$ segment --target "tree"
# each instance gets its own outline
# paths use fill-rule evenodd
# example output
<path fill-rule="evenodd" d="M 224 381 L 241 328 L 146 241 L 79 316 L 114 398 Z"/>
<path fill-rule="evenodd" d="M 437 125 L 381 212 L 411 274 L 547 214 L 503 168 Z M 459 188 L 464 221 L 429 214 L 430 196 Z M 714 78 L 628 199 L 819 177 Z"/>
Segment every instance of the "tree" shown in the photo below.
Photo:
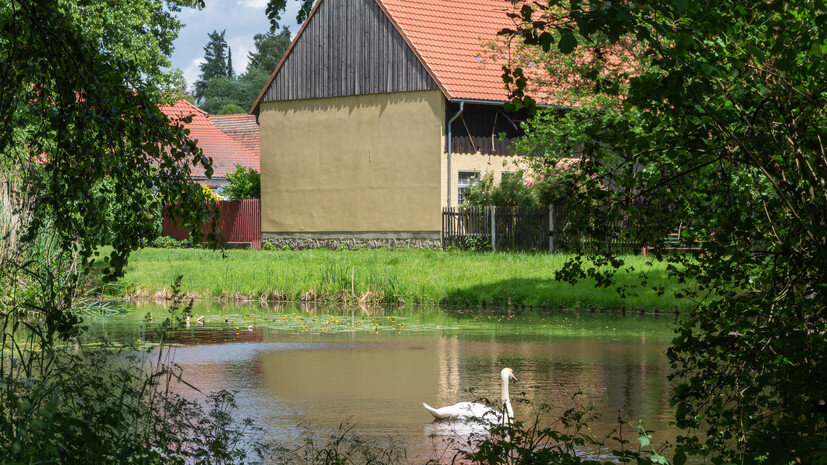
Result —
<path fill-rule="evenodd" d="M 201 5 L 197 0 L 175 0 L 161 3 L 154 0 L 134 0 L 129 9 L 106 3 L 92 9 L 71 3 L 57 5 L 50 2 L 17 2 L 0 4 L 0 55 L 5 68 L 0 78 L 0 148 L 3 180 L 8 182 L 14 197 L 30 198 L 33 205 L 25 237 L 47 225 L 60 246 L 77 265 L 78 279 L 102 244 L 112 246 L 103 274 L 111 278 L 120 275 L 130 252 L 155 231 L 155 217 L 165 211 L 194 227 L 209 217 L 196 184 L 189 180 L 191 165 L 200 164 L 211 174 L 210 164 L 177 121 L 170 121 L 158 108 L 175 83 L 175 75 L 163 70 L 169 67 L 168 55 L 180 25 L 174 13 L 183 7 Z"/>
<path fill-rule="evenodd" d="M 260 198 L 261 194 L 260 183 L 260 174 L 251 168 L 246 168 L 236 163 L 236 170 L 227 174 L 227 178 L 229 185 L 222 191 L 222 195 L 231 200 L 255 199 Z"/>
<path fill-rule="evenodd" d="M 284 54 L 287 50 L 291 42 L 290 31 L 285 27 L 278 33 L 269 32 L 262 34 L 257 34 L 253 37 L 255 50 L 248 52 L 248 56 L 249 60 L 247 69 L 248 71 L 252 68 L 259 68 L 264 70 L 269 74 L 273 72 Z"/>
<path fill-rule="evenodd" d="M 588 188 L 575 202 L 590 207 L 592 217 L 572 228 L 597 239 L 595 248 L 568 262 L 557 278 L 570 281 L 593 276 L 601 286 L 613 285 L 615 274 L 624 269 L 624 261 L 602 245 L 620 234 L 652 249 L 656 257 L 670 262 L 670 272 L 683 285 L 672 291 L 697 299 L 698 307 L 681 323 L 668 354 L 674 370 L 676 421 L 684 429 L 674 461 L 683 463 L 687 453 L 711 456 L 713 463 L 817 463 L 827 455 L 823 439 L 827 410 L 823 386 L 827 319 L 827 161 L 824 135 L 827 131 L 827 25 L 824 3 L 804 0 L 745 3 L 737 1 L 620 1 L 603 3 L 599 9 L 578 1 L 525 4 L 514 16 L 517 27 L 504 32 L 530 47 L 569 53 L 602 37 L 612 44 L 635 40 L 644 59 L 651 64 L 626 78 L 591 72 L 575 76 L 591 82 L 604 99 L 590 107 L 568 112 L 545 111 L 546 125 L 568 125 L 581 144 L 575 148 L 560 130 L 530 133 L 527 147 L 544 153 L 546 165 L 553 165 L 576 149 L 585 155 L 578 167 L 583 179 L 597 178 L 610 189 Z M 532 106 L 521 67 L 506 69 L 505 82 L 512 87 L 515 107 Z M 664 236 L 681 230 L 680 244 L 698 251 L 684 255 L 665 255 Z M 606 266 L 589 267 L 584 257 Z M 610 227 L 625 221 L 626 228 Z"/>
<path fill-rule="evenodd" d="M 271 23 L 271 32 L 275 32 L 279 27 L 279 22 L 281 19 L 281 14 L 286 10 L 287 0 L 268 0 L 265 12 Z M 309 15 L 314 2 L 313 0 L 300 0 L 299 7 L 296 18 L 297 23 L 301 24 Z"/>
<path fill-rule="evenodd" d="M 237 78 L 224 77 L 213 79 L 204 84 L 203 99 L 200 107 L 209 113 L 217 114 L 225 105 L 236 105 L 246 110 L 250 108 L 269 78 L 269 74 L 260 68 L 252 68 Z"/>
<path fill-rule="evenodd" d="M 220 115 L 239 114 L 247 112 L 243 108 L 235 104 L 227 104 L 220 109 L 216 114 Z"/>
<path fill-rule="evenodd" d="M 235 75 L 232 63 L 232 55 L 231 50 L 228 45 L 227 60 L 227 77 L 232 78 L 236 77 L 235 76 Z"/>
<path fill-rule="evenodd" d="M 500 184 L 495 184 L 493 173 L 487 173 L 476 183 L 466 190 L 464 203 L 477 206 L 506 206 L 510 207 L 527 206 L 537 206 L 538 202 L 532 183 L 524 179 L 524 172 L 521 170 L 515 173 L 503 173 Z"/>
<path fill-rule="evenodd" d="M 232 72 L 228 65 L 227 57 L 229 48 L 225 39 L 225 29 L 219 33 L 215 30 L 208 34 L 208 41 L 204 48 L 205 58 L 205 62 L 199 65 L 201 72 L 199 78 L 195 83 L 195 97 L 200 100 L 204 98 L 205 87 L 210 80 L 217 78 L 223 78 L 232 77 Z"/>

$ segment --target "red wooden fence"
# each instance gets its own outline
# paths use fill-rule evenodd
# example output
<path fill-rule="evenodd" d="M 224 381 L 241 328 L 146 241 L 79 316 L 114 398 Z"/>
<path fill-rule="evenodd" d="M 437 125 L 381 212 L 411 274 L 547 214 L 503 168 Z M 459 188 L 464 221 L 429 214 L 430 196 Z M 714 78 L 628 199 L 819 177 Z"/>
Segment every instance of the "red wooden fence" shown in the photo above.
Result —
<path fill-rule="evenodd" d="M 219 201 L 218 204 L 220 213 L 218 225 L 223 241 L 229 243 L 249 243 L 256 250 L 261 250 L 261 217 L 260 198 L 236 201 Z M 165 216 L 163 220 L 162 235 L 172 237 L 178 240 L 182 240 L 189 237 L 189 230 L 175 225 L 171 219 Z M 203 224 L 201 229 L 207 234 L 208 224 Z"/>

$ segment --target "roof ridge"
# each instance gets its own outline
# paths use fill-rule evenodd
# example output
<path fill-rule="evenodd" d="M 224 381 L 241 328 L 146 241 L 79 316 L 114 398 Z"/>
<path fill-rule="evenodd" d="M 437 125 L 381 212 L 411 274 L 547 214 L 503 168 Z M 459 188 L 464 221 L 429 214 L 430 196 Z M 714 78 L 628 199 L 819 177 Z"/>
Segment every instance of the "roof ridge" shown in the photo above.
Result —
<path fill-rule="evenodd" d="M 178 103 L 182 103 L 194 109 L 202 114 L 206 116 L 210 115 L 204 110 L 195 105 L 187 100 L 183 98 L 181 98 L 174 102 L 172 106 L 174 106 L 178 104 Z"/>

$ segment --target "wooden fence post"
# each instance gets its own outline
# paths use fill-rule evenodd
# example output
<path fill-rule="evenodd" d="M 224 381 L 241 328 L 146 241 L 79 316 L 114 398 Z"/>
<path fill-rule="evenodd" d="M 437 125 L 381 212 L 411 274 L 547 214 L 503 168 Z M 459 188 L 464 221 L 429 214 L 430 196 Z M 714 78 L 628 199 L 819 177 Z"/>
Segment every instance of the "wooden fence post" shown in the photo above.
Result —
<path fill-rule="evenodd" d="M 496 206 L 490 207 L 491 237 L 491 242 L 492 250 L 496 252 Z"/>
<path fill-rule="evenodd" d="M 554 218 L 554 206 L 550 204 L 549 209 L 549 252 L 553 254 L 555 250 L 554 233 L 555 229 Z"/>
<path fill-rule="evenodd" d="M 442 209 L 441 226 L 442 226 L 441 231 L 441 240 L 440 244 L 443 251 L 446 250 L 446 225 L 447 221 L 446 220 L 447 216 L 446 214 L 447 212 L 445 208 Z"/>

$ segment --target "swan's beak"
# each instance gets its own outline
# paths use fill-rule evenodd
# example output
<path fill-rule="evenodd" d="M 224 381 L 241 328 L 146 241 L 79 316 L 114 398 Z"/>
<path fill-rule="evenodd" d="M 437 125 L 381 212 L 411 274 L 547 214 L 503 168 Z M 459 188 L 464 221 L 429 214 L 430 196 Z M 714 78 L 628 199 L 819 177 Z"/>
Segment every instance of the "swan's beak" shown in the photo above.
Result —
<path fill-rule="evenodd" d="M 515 381 L 518 381 L 516 377 L 513 374 L 513 372 L 510 376 L 511 379 Z"/>

